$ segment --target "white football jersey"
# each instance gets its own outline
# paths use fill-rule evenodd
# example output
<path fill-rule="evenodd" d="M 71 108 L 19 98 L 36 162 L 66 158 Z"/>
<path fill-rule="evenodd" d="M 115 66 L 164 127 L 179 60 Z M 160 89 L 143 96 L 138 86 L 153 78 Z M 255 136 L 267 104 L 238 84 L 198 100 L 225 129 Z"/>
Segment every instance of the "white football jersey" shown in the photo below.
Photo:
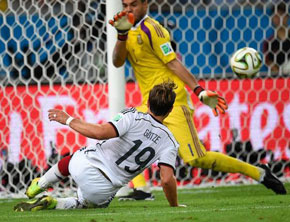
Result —
<path fill-rule="evenodd" d="M 120 113 L 110 122 L 116 130 L 118 137 L 112 139 L 99 141 L 95 146 L 87 147 L 84 151 L 92 166 L 99 168 L 107 175 L 115 186 L 122 186 L 126 184 L 145 169 L 158 160 L 158 164 L 165 164 L 170 166 L 175 169 L 176 158 L 179 145 L 168 128 L 152 117 L 150 114 L 138 112 L 135 108 L 129 108 Z"/>

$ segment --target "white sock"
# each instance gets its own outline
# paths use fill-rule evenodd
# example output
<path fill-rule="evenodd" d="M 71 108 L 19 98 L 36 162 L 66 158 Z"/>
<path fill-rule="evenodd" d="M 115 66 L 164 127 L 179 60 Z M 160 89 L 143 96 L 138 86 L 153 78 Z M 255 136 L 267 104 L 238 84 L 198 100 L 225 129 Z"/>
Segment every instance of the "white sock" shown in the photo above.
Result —
<path fill-rule="evenodd" d="M 44 189 L 48 187 L 52 184 L 61 180 L 65 178 L 60 172 L 58 168 L 58 164 L 55 164 L 42 176 L 38 182 L 38 185 L 42 188 Z"/>
<path fill-rule="evenodd" d="M 57 199 L 57 204 L 55 209 L 69 209 L 82 208 L 82 205 L 80 205 L 77 199 L 73 197 L 69 197 L 65 198 L 57 198 L 56 201 Z"/>

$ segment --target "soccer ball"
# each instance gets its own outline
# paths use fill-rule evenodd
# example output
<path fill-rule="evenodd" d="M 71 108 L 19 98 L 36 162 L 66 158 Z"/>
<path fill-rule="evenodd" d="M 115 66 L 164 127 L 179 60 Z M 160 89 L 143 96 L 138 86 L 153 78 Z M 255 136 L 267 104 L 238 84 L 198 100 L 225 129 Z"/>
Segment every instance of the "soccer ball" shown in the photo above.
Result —
<path fill-rule="evenodd" d="M 238 77 L 243 78 L 250 78 L 255 76 L 259 71 L 262 65 L 262 60 L 261 55 L 254 49 L 249 47 L 245 47 L 236 51 L 233 55 L 230 60 L 230 64 L 233 71 Z"/>

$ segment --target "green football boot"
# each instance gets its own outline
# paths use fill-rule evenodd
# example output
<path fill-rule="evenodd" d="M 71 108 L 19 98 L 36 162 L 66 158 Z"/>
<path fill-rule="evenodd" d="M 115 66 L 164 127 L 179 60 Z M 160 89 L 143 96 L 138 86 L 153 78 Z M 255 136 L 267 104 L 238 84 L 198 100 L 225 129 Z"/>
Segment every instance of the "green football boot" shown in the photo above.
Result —
<path fill-rule="evenodd" d="M 40 193 L 45 191 L 45 189 L 40 188 L 38 184 L 38 182 L 40 178 L 37 178 L 33 179 L 31 183 L 27 189 L 25 193 L 29 199 L 33 198 Z"/>
<path fill-rule="evenodd" d="M 38 199 L 26 201 L 27 202 L 22 202 L 13 207 L 15 212 L 30 211 L 35 211 L 53 209 L 56 207 L 57 202 L 58 201 L 50 196 L 45 196 L 38 198 Z"/>

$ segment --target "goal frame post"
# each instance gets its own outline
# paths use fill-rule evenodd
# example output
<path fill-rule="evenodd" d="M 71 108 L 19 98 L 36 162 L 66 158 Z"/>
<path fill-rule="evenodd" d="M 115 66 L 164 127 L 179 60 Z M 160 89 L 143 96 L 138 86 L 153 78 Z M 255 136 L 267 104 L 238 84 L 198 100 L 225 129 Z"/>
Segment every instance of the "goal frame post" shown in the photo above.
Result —
<path fill-rule="evenodd" d="M 124 66 L 117 68 L 113 64 L 113 59 L 112 59 L 114 47 L 117 40 L 116 36 L 117 34 L 115 28 L 109 24 L 109 20 L 113 18 L 114 14 L 122 10 L 121 0 L 114 1 L 112 0 L 106 0 L 106 12 L 107 42 L 107 58 L 108 64 L 107 62 L 108 82 L 108 98 L 109 102 L 110 118 L 112 118 L 121 110 L 125 108 L 125 70 Z"/>

